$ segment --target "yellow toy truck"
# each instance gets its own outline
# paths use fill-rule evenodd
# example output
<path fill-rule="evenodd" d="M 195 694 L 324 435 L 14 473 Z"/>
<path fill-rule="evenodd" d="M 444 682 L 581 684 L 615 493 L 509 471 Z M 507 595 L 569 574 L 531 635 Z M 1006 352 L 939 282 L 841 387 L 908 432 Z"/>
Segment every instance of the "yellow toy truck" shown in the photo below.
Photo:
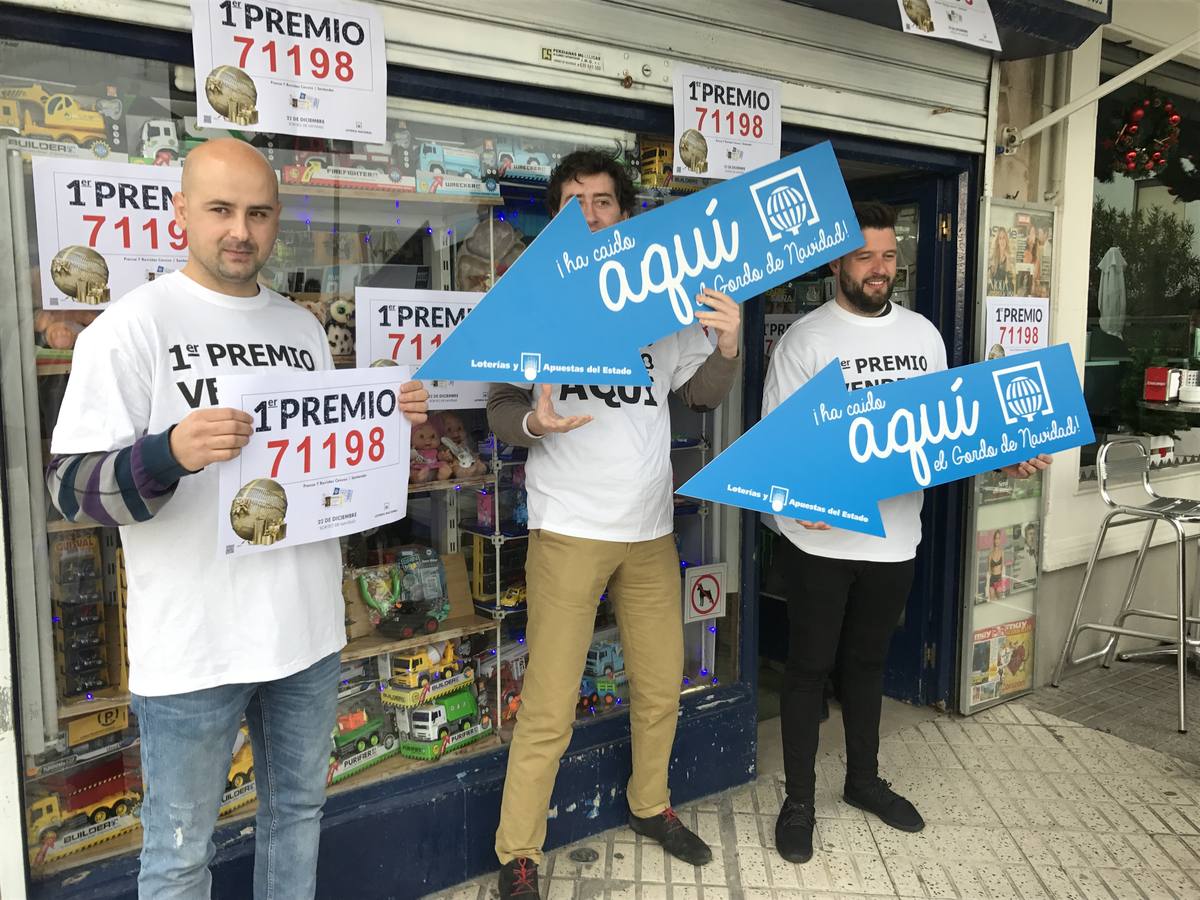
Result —
<path fill-rule="evenodd" d="M 84 108 L 75 98 L 63 93 L 50 94 L 39 84 L 20 87 L 0 87 L 0 129 L 25 136 L 72 143 L 92 150 L 102 143 L 107 148 L 108 130 L 103 116 L 94 110 Z"/>

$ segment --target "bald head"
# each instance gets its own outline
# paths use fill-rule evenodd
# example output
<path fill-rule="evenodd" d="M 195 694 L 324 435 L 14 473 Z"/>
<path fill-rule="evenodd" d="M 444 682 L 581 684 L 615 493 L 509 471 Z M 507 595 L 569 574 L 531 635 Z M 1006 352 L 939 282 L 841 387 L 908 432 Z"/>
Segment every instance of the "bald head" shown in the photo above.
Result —
<path fill-rule="evenodd" d="M 209 141 L 192 150 L 185 159 L 181 190 L 174 195 L 176 221 L 187 230 L 189 260 L 183 271 L 200 284 L 218 292 L 235 296 L 255 296 L 258 292 L 257 276 L 273 251 L 279 227 L 280 211 L 278 184 L 274 169 L 256 149 L 237 139 L 223 138 Z"/>
<path fill-rule="evenodd" d="M 237 138 L 227 137 L 206 141 L 188 153 L 184 160 L 182 178 L 182 189 L 185 194 L 192 194 L 193 186 L 222 184 L 235 172 L 240 172 L 245 177 L 256 175 L 268 181 L 278 201 L 278 188 L 275 173 L 269 162 L 256 148 Z"/>

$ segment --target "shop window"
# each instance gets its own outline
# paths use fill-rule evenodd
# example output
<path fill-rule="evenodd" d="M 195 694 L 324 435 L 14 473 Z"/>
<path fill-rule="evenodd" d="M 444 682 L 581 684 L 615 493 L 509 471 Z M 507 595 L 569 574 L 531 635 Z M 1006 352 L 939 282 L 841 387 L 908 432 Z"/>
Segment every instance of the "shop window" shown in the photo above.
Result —
<path fill-rule="evenodd" d="M 1134 437 L 1145 445 L 1156 468 L 1193 468 L 1200 463 L 1200 88 L 1200 73 L 1174 63 L 1170 80 L 1158 73 L 1145 82 L 1125 86 L 1103 100 L 1098 109 L 1093 220 L 1090 246 L 1087 335 L 1084 390 L 1097 442 L 1081 450 L 1080 480 L 1095 480 L 1095 453 L 1101 442 L 1118 437 Z M 1108 76 L 1119 70 L 1106 44 L 1104 70 Z M 1115 48 L 1114 58 L 1128 48 Z"/>
<path fill-rule="evenodd" d="M 32 500 L 9 508 L 20 545 L 15 588 L 24 725 L 25 817 L 32 871 L 37 880 L 138 847 L 137 808 L 142 796 L 137 721 L 130 713 L 124 634 L 125 579 L 118 530 L 76 526 L 62 519 L 46 499 L 41 477 L 78 336 L 97 317 L 97 308 L 65 308 L 42 290 L 51 260 L 41 255 L 31 161 L 46 155 L 85 160 L 100 174 L 115 162 L 177 167 L 190 151 L 221 132 L 197 124 L 193 71 L 159 62 L 11 41 L 0 47 L 0 126 L 18 275 L 0 307 L 0 327 L 20 340 L 0 361 L 4 419 L 11 435 L 25 428 L 30 440 L 9 442 L 6 462 L 9 484 L 21 483 Z M 409 514 L 403 521 L 342 540 L 347 637 L 336 726 L 328 744 L 333 792 L 500 746 L 511 737 L 524 669 L 526 507 L 522 450 L 498 444 L 488 433 L 483 401 L 477 393 L 440 412 L 440 426 L 468 456 L 433 460 L 410 485 Z M 699 187 L 671 181 L 670 142 L 606 128 L 390 98 L 386 142 L 366 144 L 253 133 L 239 134 L 262 151 L 278 174 L 284 215 L 278 242 L 260 280 L 311 312 L 325 331 L 338 367 L 353 367 L 362 320 L 355 308 L 356 287 L 484 292 L 550 221 L 544 202 L 549 171 L 559 158 L 577 148 L 599 147 L 630 167 L 639 180 L 639 210 L 653 208 Z M 706 689 L 737 680 L 736 560 L 722 550 L 718 513 L 708 504 L 677 498 L 676 539 L 685 567 L 727 562 L 725 616 L 688 623 L 682 691 Z M 598 597 L 596 630 L 580 692 L 580 720 L 627 710 L 630 695 L 611 602 Z M 713 415 L 677 408 L 672 402 L 672 461 L 678 486 L 717 453 Z M 222 822 L 253 815 L 254 763 L 244 729 L 232 748 Z M 437 335 L 427 334 L 412 353 L 427 353 Z M 147 280 L 164 273 L 149 264 Z"/>

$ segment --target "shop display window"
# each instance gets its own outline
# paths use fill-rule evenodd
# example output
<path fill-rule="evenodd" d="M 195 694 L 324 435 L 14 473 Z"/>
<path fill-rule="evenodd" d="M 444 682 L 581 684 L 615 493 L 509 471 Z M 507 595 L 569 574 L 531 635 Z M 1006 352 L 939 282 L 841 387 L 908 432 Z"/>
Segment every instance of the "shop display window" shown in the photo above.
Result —
<path fill-rule="evenodd" d="M 195 73 L 183 66 L 10 40 L 0 50 L 0 137 L 16 261 L 15 297 L 0 305 L 0 327 L 18 339 L 2 361 L 0 388 L 8 433 L 28 438 L 10 442 L 5 463 L 13 492 L 14 580 L 25 762 L 25 816 L 33 876 L 38 879 L 138 848 L 141 793 L 136 718 L 131 712 L 124 638 L 125 573 L 117 529 L 75 526 L 55 512 L 41 480 L 76 341 L 102 308 L 55 308 L 42 302 L 43 271 L 31 161 L 40 155 L 84 160 L 99 173 L 114 162 L 177 167 L 195 147 L 221 133 L 196 122 Z M 503 445 L 488 433 L 483 398 L 437 410 L 428 464 L 412 480 L 407 518 L 342 540 L 346 632 L 336 727 L 330 737 L 329 790 L 338 791 L 502 746 L 511 737 L 526 663 L 524 561 L 528 533 L 523 450 Z M 639 183 L 639 212 L 700 187 L 670 179 L 670 141 L 601 128 L 390 97 L 386 142 L 366 144 L 254 133 L 236 134 L 260 149 L 278 173 L 284 223 L 261 281 L 311 312 L 327 335 L 337 366 L 354 367 L 361 319 L 355 308 L 356 288 L 485 292 L 550 220 L 543 201 L 550 169 L 575 148 L 599 147 L 628 165 Z M 611 604 L 602 596 L 580 691 L 579 719 L 621 714 L 630 700 Z M 737 605 L 729 599 L 724 616 L 685 625 L 686 659 L 681 691 L 704 690 L 737 680 Z M 729 591 L 736 595 L 736 561 L 723 550 L 711 505 L 677 497 L 676 538 L 684 568 L 726 561 Z M 672 460 L 676 486 L 698 471 L 717 451 L 715 413 L 693 413 L 672 400 Z M 251 816 L 254 810 L 254 760 L 243 730 L 232 747 L 221 820 Z M 465 453 L 437 455 L 443 435 Z M 147 280 L 164 273 L 148 266 Z"/>
<path fill-rule="evenodd" d="M 1089 260 L 1088 311 L 1084 390 L 1097 442 L 1081 450 L 1080 480 L 1094 483 L 1096 450 L 1106 439 L 1132 437 L 1144 444 L 1155 467 L 1170 469 L 1200 465 L 1200 186 L 1200 99 L 1195 68 L 1190 80 L 1153 73 L 1104 97 L 1098 106 L 1093 214 Z M 1103 77 L 1110 77 L 1126 67 L 1116 60 L 1131 51 L 1106 45 L 1102 62 Z"/>

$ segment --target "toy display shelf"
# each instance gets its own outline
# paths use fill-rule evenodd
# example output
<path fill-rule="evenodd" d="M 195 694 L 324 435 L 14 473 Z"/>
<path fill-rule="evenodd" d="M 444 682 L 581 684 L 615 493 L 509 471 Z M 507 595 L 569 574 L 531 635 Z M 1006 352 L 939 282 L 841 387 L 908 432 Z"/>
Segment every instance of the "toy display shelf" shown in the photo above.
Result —
<path fill-rule="evenodd" d="M 339 200 L 366 200 L 394 202 L 403 206 L 502 206 L 505 201 L 500 195 L 465 195 L 433 194 L 401 190 L 329 187 L 323 186 L 284 184 L 278 185 L 281 197 L 303 196 Z"/>
<path fill-rule="evenodd" d="M 55 859 L 38 866 L 32 867 L 34 880 L 39 881 L 66 871 L 86 871 L 86 866 L 115 856 L 139 852 L 142 842 L 142 829 L 137 827 L 79 851 Z"/>
<path fill-rule="evenodd" d="M 90 692 L 92 699 L 88 699 L 84 696 L 63 701 L 59 704 L 58 717 L 60 721 L 87 714 L 129 705 L 131 698 L 129 691 L 123 691 L 116 687 L 107 687 Z"/>
<path fill-rule="evenodd" d="M 90 530 L 100 528 L 106 526 L 100 526 L 93 523 L 76 523 L 63 519 L 47 521 L 46 530 L 48 534 L 68 532 L 82 530 Z"/>
<path fill-rule="evenodd" d="M 415 494 L 443 490 L 458 490 L 465 487 L 482 486 L 491 482 L 491 477 L 487 474 L 458 480 L 435 481 L 418 484 L 409 484 L 408 490 L 409 494 Z"/>
<path fill-rule="evenodd" d="M 328 787 L 326 796 L 330 796 L 375 782 L 393 778 L 400 774 L 417 768 L 426 769 L 431 766 L 447 763 L 453 763 L 466 757 L 493 750 L 501 745 L 501 738 L 494 730 L 493 733 L 474 742 L 460 749 L 433 760 L 422 760 L 405 757 L 398 753 Z M 219 821 L 220 826 L 234 820 L 244 812 L 240 808 L 236 813 Z"/>
<path fill-rule="evenodd" d="M 502 522 L 498 531 L 494 526 L 482 526 L 475 520 L 466 520 L 459 523 L 460 530 L 473 534 L 496 540 L 502 543 L 509 541 L 524 540 L 529 538 L 528 529 L 511 522 Z M 489 478 L 487 483 L 491 483 Z"/>
<path fill-rule="evenodd" d="M 481 617 L 473 613 L 450 618 L 443 622 L 437 631 L 431 634 L 421 634 L 405 639 L 391 639 L 374 634 L 352 639 L 342 651 L 341 660 L 345 662 L 371 658 L 387 653 L 397 652 L 484 631 L 493 630 L 496 626 L 493 620 Z"/>

